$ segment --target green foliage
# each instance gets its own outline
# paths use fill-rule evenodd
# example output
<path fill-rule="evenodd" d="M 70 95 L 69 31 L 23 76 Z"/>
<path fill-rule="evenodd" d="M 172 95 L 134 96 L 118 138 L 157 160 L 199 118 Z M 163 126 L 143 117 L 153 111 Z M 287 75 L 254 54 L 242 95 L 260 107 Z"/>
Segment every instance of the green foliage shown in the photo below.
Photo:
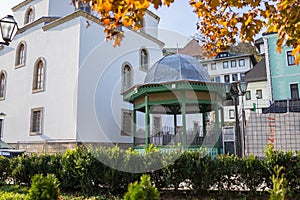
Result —
<path fill-rule="evenodd" d="M 274 169 L 276 165 L 284 167 L 283 168 L 280 173 L 284 173 L 287 181 L 287 185 L 291 190 L 294 193 L 299 193 L 300 191 L 300 158 L 299 154 L 297 155 L 294 154 L 290 151 L 286 152 L 280 151 L 275 151 L 272 146 L 270 146 L 266 149 L 265 154 L 266 152 L 266 157 L 264 161 L 265 166 L 268 171 L 268 175 L 265 176 L 267 177 L 271 177 L 274 173 Z M 273 184 L 270 179 L 267 182 L 269 188 L 272 188 Z"/>
<path fill-rule="evenodd" d="M 57 178 L 60 178 L 61 166 L 61 155 L 38 155 L 34 154 L 36 155 L 26 156 L 22 156 L 14 157 L 10 159 L 10 169 L 8 175 L 9 173 L 12 179 L 13 179 L 15 183 L 20 184 L 30 185 L 31 183 L 31 178 L 36 174 L 41 174 L 46 175 L 50 173 L 55 174 Z"/>
<path fill-rule="evenodd" d="M 32 177 L 32 184 L 30 188 L 27 197 L 26 195 L 26 200 L 57 200 L 59 196 L 59 182 L 57 178 L 53 174 L 49 174 L 46 176 L 44 176 L 40 174 L 37 174 Z"/>
<path fill-rule="evenodd" d="M 254 156 L 240 158 L 233 156 L 222 155 L 214 159 L 206 155 L 205 150 L 191 151 L 184 151 L 180 148 L 175 148 L 169 151 L 159 150 L 152 146 L 143 153 L 139 153 L 135 150 L 130 149 L 123 151 L 117 147 L 113 148 L 90 148 L 79 147 L 73 150 L 69 150 L 62 155 L 35 155 L 23 157 L 17 157 L 10 159 L 0 157 L 0 180 L 2 184 L 7 184 L 7 181 L 13 180 L 10 183 L 29 186 L 31 183 L 31 178 L 36 174 L 41 174 L 45 176 L 48 174 L 54 174 L 60 182 L 60 187 L 63 192 L 69 192 L 90 195 L 119 194 L 123 195 L 128 189 L 128 185 L 140 179 L 141 173 L 145 173 L 151 176 L 152 183 L 158 188 L 166 188 L 179 189 L 182 184 L 195 194 L 202 194 L 208 192 L 211 187 L 218 188 L 219 192 L 225 195 L 233 189 L 239 188 L 243 190 L 250 190 L 250 194 L 257 194 L 258 189 L 264 191 L 266 187 L 273 188 L 273 183 L 270 178 L 276 173 L 273 170 L 276 165 L 283 166 L 281 173 L 285 174 L 287 186 L 294 195 L 300 193 L 300 152 L 297 156 L 291 152 L 286 153 L 279 151 L 274 151 L 271 146 L 265 151 L 266 155 L 265 159 L 261 160 Z"/>
<path fill-rule="evenodd" d="M 242 159 L 242 163 L 239 166 L 239 171 L 242 184 L 248 188 L 252 194 L 257 192 L 256 191 L 259 189 L 265 189 L 265 186 L 261 185 L 268 180 L 268 171 L 264 163 L 256 157 L 253 155 L 248 156 L 250 157 L 246 157 Z"/>
<path fill-rule="evenodd" d="M 274 173 L 271 178 L 273 185 L 272 191 L 271 189 L 270 192 L 270 200 L 284 200 L 288 192 L 287 182 L 285 177 L 284 173 L 281 173 L 281 172 L 284 168 L 277 165 L 274 168 Z"/>
<path fill-rule="evenodd" d="M 24 200 L 26 196 L 25 194 L 21 194 L 12 192 L 4 192 L 0 191 L 0 200 Z"/>
<path fill-rule="evenodd" d="M 10 170 L 9 165 L 10 165 L 9 163 L 9 159 L 2 156 L 0 156 L 0 184 L 6 180 L 7 180 L 9 173 Z"/>
<path fill-rule="evenodd" d="M 142 177 L 141 175 L 141 180 L 139 184 L 136 180 L 136 182 L 129 184 L 128 188 L 128 192 L 124 195 L 124 200 L 158 200 L 160 195 L 157 189 L 153 184 L 152 186 L 151 180 L 149 175 L 143 175 Z"/>

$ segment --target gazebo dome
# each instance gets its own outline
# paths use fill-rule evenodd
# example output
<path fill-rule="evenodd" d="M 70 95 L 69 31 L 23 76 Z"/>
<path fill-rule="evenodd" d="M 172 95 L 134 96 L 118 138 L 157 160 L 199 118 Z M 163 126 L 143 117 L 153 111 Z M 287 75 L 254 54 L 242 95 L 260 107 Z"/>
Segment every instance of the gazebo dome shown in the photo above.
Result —
<path fill-rule="evenodd" d="M 175 81 L 192 81 L 207 82 L 211 82 L 210 77 L 207 71 L 197 59 L 193 57 L 185 55 L 179 54 L 169 55 L 164 57 L 155 63 L 150 69 L 145 78 L 144 82 L 145 84 L 152 83 L 174 82 Z"/>

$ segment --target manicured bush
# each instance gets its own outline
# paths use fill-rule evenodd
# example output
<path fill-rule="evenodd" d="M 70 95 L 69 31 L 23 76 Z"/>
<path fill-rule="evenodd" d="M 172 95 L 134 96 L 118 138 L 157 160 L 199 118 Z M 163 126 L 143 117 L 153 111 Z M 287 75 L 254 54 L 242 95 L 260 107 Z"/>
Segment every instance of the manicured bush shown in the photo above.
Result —
<path fill-rule="evenodd" d="M 24 200 L 26 196 L 25 194 L 20 194 L 12 192 L 4 192 L 0 191 L 0 200 Z"/>
<path fill-rule="evenodd" d="M 6 181 L 10 173 L 10 169 L 9 164 L 10 166 L 9 159 L 2 156 L 0 156 L 0 184 Z"/>
<path fill-rule="evenodd" d="M 274 175 L 272 175 L 271 179 L 273 184 L 273 188 L 270 191 L 270 200 L 284 200 L 287 195 L 289 190 L 288 188 L 286 179 L 284 173 L 281 173 L 281 172 L 284 168 L 277 165 L 276 165 L 273 170 L 274 170 Z"/>
<path fill-rule="evenodd" d="M 280 172 L 280 173 L 285 174 L 286 182 L 287 180 L 287 185 L 293 193 L 299 193 L 300 191 L 300 154 L 296 155 L 292 152 L 291 151 L 285 152 L 279 150 L 275 151 L 272 145 L 269 145 L 265 152 L 266 156 L 264 163 L 268 173 L 265 177 L 270 177 L 275 174 L 274 173 L 274 167 L 277 165 L 283 167 L 283 168 Z M 267 182 L 269 188 L 273 188 L 273 184 L 270 179 Z"/>
<path fill-rule="evenodd" d="M 32 177 L 36 174 L 41 174 L 45 176 L 48 174 L 54 174 L 60 182 L 60 187 L 63 191 L 70 192 L 77 192 L 87 194 L 124 194 L 127 190 L 129 184 L 139 180 L 142 173 L 150 175 L 153 183 L 159 188 L 177 189 L 181 186 L 189 187 L 189 190 L 195 193 L 203 193 L 208 192 L 210 188 L 214 188 L 218 189 L 220 193 L 226 194 L 232 190 L 250 190 L 250 194 L 255 194 L 259 190 L 263 190 L 267 187 L 272 188 L 273 184 L 270 178 L 274 173 L 274 166 L 278 165 L 284 167 L 280 172 L 285 174 L 287 185 L 294 194 L 300 193 L 300 152 L 297 156 L 291 152 L 274 151 L 270 146 L 266 151 L 266 158 L 261 160 L 254 156 L 240 158 L 233 156 L 222 155 L 216 158 L 212 158 L 205 155 L 205 150 L 193 151 L 184 151 L 180 148 L 176 148 L 170 151 L 160 151 L 151 145 L 144 153 L 139 153 L 135 150 L 129 149 L 125 151 L 118 148 L 104 148 L 80 147 L 67 151 L 62 155 L 35 155 L 19 157 L 8 159 L 0 156 L 0 184 L 5 184 L 9 181 L 14 184 L 25 185 L 30 185 Z"/>
<path fill-rule="evenodd" d="M 141 178 L 140 182 L 137 181 L 133 183 L 129 184 L 128 188 L 128 192 L 124 195 L 124 200 L 158 200 L 160 195 L 156 187 L 151 183 L 150 176 L 148 175 L 142 175 Z"/>
<path fill-rule="evenodd" d="M 252 194 L 256 193 L 258 189 L 262 190 L 266 190 L 266 185 L 262 183 L 268 182 L 269 178 L 269 174 L 265 164 L 263 161 L 252 155 L 249 156 L 242 159 L 242 163 L 239 166 L 239 172 L 241 180 L 243 186 L 245 186 L 245 189 L 249 189 L 251 194 Z"/>
<path fill-rule="evenodd" d="M 33 176 L 32 180 L 32 184 L 26 197 L 26 200 L 57 200 L 59 196 L 59 182 L 57 178 L 53 174 L 49 174 L 46 176 L 44 176 L 40 174 L 37 174 Z"/>

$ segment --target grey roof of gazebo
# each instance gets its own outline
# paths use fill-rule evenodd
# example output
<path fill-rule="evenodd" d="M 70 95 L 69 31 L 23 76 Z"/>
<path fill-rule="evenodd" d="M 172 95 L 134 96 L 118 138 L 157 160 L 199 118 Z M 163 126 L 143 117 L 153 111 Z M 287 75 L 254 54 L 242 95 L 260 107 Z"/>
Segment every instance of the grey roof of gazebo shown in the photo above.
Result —
<path fill-rule="evenodd" d="M 185 55 L 179 54 L 169 55 L 164 57 L 155 63 L 150 69 L 145 78 L 144 84 L 152 84 L 168 82 L 183 81 L 192 81 L 207 82 L 211 82 L 210 77 L 207 71 L 197 59 L 193 57 Z"/>

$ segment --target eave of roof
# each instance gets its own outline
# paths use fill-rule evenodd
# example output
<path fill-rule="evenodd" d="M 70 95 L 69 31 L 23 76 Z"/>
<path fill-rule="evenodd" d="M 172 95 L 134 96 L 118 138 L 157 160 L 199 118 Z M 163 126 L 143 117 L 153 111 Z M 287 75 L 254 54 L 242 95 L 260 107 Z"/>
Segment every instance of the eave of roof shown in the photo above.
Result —
<path fill-rule="evenodd" d="M 158 23 L 160 21 L 160 17 L 151 11 L 147 9 L 146 12 L 148 14 L 157 20 L 158 20 Z"/>
<path fill-rule="evenodd" d="M 57 17 L 42 17 L 38 19 L 33 22 L 26 25 L 18 30 L 17 34 L 20 34 L 42 23 L 50 23 L 60 18 Z"/>
<path fill-rule="evenodd" d="M 17 5 L 12 8 L 11 10 L 14 12 L 26 5 L 35 0 L 26 0 Z"/>
<path fill-rule="evenodd" d="M 251 54 L 233 54 L 235 55 L 219 58 L 213 58 L 209 59 L 201 60 L 201 62 L 205 62 L 216 61 L 223 60 L 227 60 L 235 58 L 239 58 L 248 57 L 254 56 Z"/>

